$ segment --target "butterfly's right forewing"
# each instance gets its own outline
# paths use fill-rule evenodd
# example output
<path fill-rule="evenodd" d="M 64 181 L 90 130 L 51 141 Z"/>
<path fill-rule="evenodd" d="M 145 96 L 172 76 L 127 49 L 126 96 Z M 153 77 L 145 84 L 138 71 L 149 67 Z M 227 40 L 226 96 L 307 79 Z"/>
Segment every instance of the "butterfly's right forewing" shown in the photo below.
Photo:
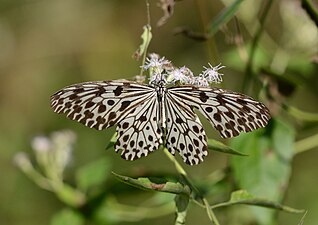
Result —
<path fill-rule="evenodd" d="M 154 88 L 133 82 L 122 80 L 116 81 L 101 81 L 81 83 L 69 86 L 57 92 L 51 96 L 51 106 L 56 113 L 64 113 L 71 119 L 80 122 L 86 126 L 100 130 L 107 128 L 114 125 L 120 121 L 150 98 L 155 92 Z"/>

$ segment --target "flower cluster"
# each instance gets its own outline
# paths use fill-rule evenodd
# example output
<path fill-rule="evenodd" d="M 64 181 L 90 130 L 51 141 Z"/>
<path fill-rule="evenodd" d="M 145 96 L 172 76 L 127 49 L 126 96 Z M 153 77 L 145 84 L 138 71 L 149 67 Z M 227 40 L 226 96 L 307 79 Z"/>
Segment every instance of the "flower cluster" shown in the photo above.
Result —
<path fill-rule="evenodd" d="M 185 66 L 178 68 L 174 67 L 170 61 L 165 59 L 164 57 L 160 58 L 158 54 L 153 53 L 148 56 L 146 63 L 143 67 L 144 69 L 149 70 L 150 75 L 149 82 L 151 84 L 162 82 L 166 84 L 174 84 L 178 82 L 182 84 L 189 84 L 197 86 L 201 86 L 205 87 L 210 85 L 212 83 L 222 83 L 222 74 L 217 71 L 225 67 L 220 64 L 214 67 L 209 63 L 209 67 L 202 67 L 205 69 L 196 77 L 191 70 Z"/>
<path fill-rule="evenodd" d="M 71 161 L 73 145 L 76 138 L 75 134 L 71 131 L 66 130 L 64 131 L 53 132 L 50 137 L 44 136 L 38 136 L 34 137 L 31 143 L 32 148 L 34 151 L 37 163 L 42 170 L 46 177 L 45 179 L 47 179 L 59 182 L 63 180 L 63 173 L 65 169 L 70 162 Z M 31 177 L 38 173 L 32 165 L 31 161 L 25 153 L 21 152 L 16 154 L 16 156 L 14 161 L 19 168 L 27 174 L 31 174 Z M 50 189 L 50 184 L 46 184 L 43 180 L 41 175 L 36 175 L 36 182 L 44 185 L 46 189 Z"/>
<path fill-rule="evenodd" d="M 142 67 L 146 70 L 149 70 L 150 76 L 150 82 L 148 83 L 156 83 L 159 81 L 161 81 L 166 82 L 166 78 L 167 74 L 173 67 L 170 61 L 165 59 L 164 57 L 160 58 L 158 54 L 153 53 L 152 52 L 146 60 L 146 64 Z"/>
<path fill-rule="evenodd" d="M 72 155 L 72 151 L 76 136 L 72 131 L 64 130 L 66 131 L 58 131 L 53 133 L 49 136 L 38 136 L 33 139 L 31 144 L 35 154 L 35 161 L 33 162 L 25 152 L 19 152 L 14 156 L 14 161 L 18 168 L 23 172 L 33 181 L 39 186 L 44 189 L 55 193 L 61 201 L 72 207 L 77 208 L 83 205 L 86 201 L 86 197 L 83 191 L 77 188 L 71 186 L 64 182 L 64 169 L 69 165 Z"/>

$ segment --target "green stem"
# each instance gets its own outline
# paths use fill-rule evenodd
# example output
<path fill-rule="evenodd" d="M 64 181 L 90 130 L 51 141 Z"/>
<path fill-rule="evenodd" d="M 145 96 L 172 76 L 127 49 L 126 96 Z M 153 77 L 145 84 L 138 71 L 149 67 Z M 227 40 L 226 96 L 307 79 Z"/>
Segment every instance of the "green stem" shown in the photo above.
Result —
<path fill-rule="evenodd" d="M 164 152 L 169 159 L 174 163 L 177 170 L 180 174 L 186 177 L 187 177 L 187 173 L 186 172 L 178 162 L 179 161 L 176 161 L 174 156 L 169 152 L 167 148 L 164 148 Z"/>
<path fill-rule="evenodd" d="M 242 200 L 225 202 L 221 203 L 211 206 L 212 209 L 223 207 L 231 206 L 240 204 L 245 205 L 257 206 L 262 207 L 280 210 L 290 213 L 303 213 L 306 211 L 302 209 L 297 209 L 271 202 L 267 202 L 263 200 L 261 201 L 251 199 L 249 200 Z"/>
<path fill-rule="evenodd" d="M 315 122 L 317 122 L 318 120 L 318 114 L 316 113 L 305 112 L 299 109 L 289 105 L 285 103 L 282 104 L 283 109 L 284 109 L 291 115 L 297 119 L 304 121 Z"/>
<path fill-rule="evenodd" d="M 192 191 L 196 193 L 196 194 L 204 204 L 204 206 L 206 209 L 210 220 L 216 225 L 220 225 L 212 209 L 207 200 L 202 194 L 193 184 L 188 175 L 181 165 L 181 163 L 180 165 L 176 159 L 175 161 L 175 157 L 169 152 L 167 148 L 164 148 L 164 152 L 169 159 L 174 163 L 177 170 L 180 173 L 187 183 Z M 201 205 L 200 203 L 197 204 Z"/>
<path fill-rule="evenodd" d="M 220 225 L 220 224 L 213 211 L 211 206 L 209 204 L 206 198 L 203 198 L 203 202 L 204 202 L 207 213 L 211 221 L 213 221 L 215 225 Z"/>
<path fill-rule="evenodd" d="M 265 6 L 263 13 L 260 18 L 260 25 L 257 31 L 256 32 L 254 39 L 252 40 L 252 44 L 250 49 L 249 56 L 245 71 L 245 75 L 242 88 L 243 92 L 247 93 L 247 89 L 250 85 L 250 81 L 251 82 L 255 75 L 253 71 L 253 67 L 255 56 L 255 55 L 259 41 L 263 33 L 264 29 L 264 25 L 272 4 L 273 2 L 273 0 L 268 0 Z"/>
<path fill-rule="evenodd" d="M 318 134 L 314 134 L 316 135 L 311 136 L 296 142 L 295 145 L 295 152 L 293 153 L 298 154 L 307 151 L 316 147 L 318 147 Z"/>
<path fill-rule="evenodd" d="M 150 5 L 148 1 L 149 0 L 146 0 L 147 14 L 147 26 L 146 24 L 147 30 L 147 38 L 149 38 L 151 34 L 150 29 L 151 31 L 150 18 L 150 8 L 149 10 Z M 144 69 L 143 65 L 144 67 L 146 59 L 149 43 L 150 43 L 150 40 L 146 40 L 146 44 L 142 60 L 142 64 L 140 72 L 140 76 L 143 76 Z"/>
<path fill-rule="evenodd" d="M 207 47 L 207 52 L 209 60 L 209 61 L 214 62 L 219 62 L 220 57 L 219 56 L 217 46 L 213 37 L 205 34 L 206 30 L 204 30 L 204 33 L 203 38 L 205 38 Z M 203 27 L 206 27 L 208 18 L 209 18 L 208 14 L 206 12 L 207 6 L 205 1 L 201 1 L 197 0 L 195 2 L 197 6 L 199 16 L 200 16 L 201 23 Z M 195 37 L 195 33 L 191 33 L 194 35 Z"/>
<path fill-rule="evenodd" d="M 299 225 L 303 225 L 304 221 L 305 218 L 307 214 L 307 210 L 306 210 L 301 219 L 299 223 L 297 224 Z"/>
<path fill-rule="evenodd" d="M 301 4 L 303 9 L 304 9 L 312 20 L 313 20 L 317 27 L 318 27 L 318 12 L 314 7 L 312 3 L 311 4 L 310 0 L 302 0 Z"/>

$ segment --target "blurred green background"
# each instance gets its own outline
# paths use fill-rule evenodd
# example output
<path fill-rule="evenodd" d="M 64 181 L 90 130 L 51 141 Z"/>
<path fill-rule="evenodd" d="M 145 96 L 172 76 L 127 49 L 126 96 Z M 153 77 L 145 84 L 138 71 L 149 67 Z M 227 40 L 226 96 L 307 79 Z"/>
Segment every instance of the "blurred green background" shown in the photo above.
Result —
<path fill-rule="evenodd" d="M 148 22 L 145 2 L 141 0 L 128 0 L 124 1 L 112 0 L 0 0 L 0 6 L 0 148 L 0 223 L 8 225 L 24 225 L 49 224 L 52 217 L 63 205 L 53 194 L 39 188 L 14 166 L 13 159 L 17 152 L 24 151 L 32 155 L 30 140 L 37 135 L 45 135 L 60 129 L 70 129 L 76 133 L 77 139 L 71 163 L 66 174 L 66 179 L 72 183 L 74 171 L 80 166 L 106 155 L 112 162 L 113 170 L 120 174 L 141 174 L 145 171 L 153 173 L 173 173 L 174 168 L 163 153 L 158 151 L 145 158 L 132 162 L 123 161 L 112 149 L 104 151 L 115 129 L 99 132 L 85 127 L 51 111 L 49 99 L 51 94 L 67 85 L 93 80 L 130 79 L 139 73 L 141 62 L 133 60 L 132 55 L 141 42 L 142 27 Z M 164 12 L 157 6 L 157 1 L 150 1 L 150 8 L 153 37 L 149 51 L 157 53 L 171 60 L 178 66 L 186 65 L 198 74 L 208 62 L 225 65 L 223 86 L 240 92 L 244 75 L 242 62 L 238 61 L 237 46 L 232 42 L 237 31 L 233 20 L 210 40 L 205 42 L 200 42 L 172 33 L 177 26 L 186 26 L 196 31 L 203 31 L 230 1 L 187 0 L 177 1 L 173 15 L 162 28 L 154 26 Z M 262 64 L 269 65 L 279 71 L 287 67 L 302 74 L 301 83 L 288 101 L 294 106 L 308 112 L 318 112 L 318 72 L 317 61 L 318 39 L 317 28 L 302 9 L 299 1 L 282 0 L 274 2 L 267 21 L 261 44 L 265 59 L 260 58 Z M 304 225 L 318 225 L 318 162 L 318 147 L 296 155 L 292 163 L 292 174 L 283 203 L 293 207 L 309 210 Z M 245 43 L 249 41 L 255 32 L 256 18 L 263 6 L 260 0 L 245 0 L 237 14 Z M 193 167 L 185 166 L 190 175 L 199 179 L 226 165 L 229 156 L 214 152 L 206 158 L 204 163 Z M 317 123 L 305 124 L 297 120 L 294 124 L 298 140 L 317 133 Z M 203 210 L 194 205 L 189 213 L 187 224 L 209 224 L 208 219 Z M 300 219 L 299 215 L 279 213 L 279 224 L 297 224 Z M 141 202 L 140 198 L 144 198 L 144 193 L 132 190 L 132 195 L 118 197 L 124 202 L 134 204 Z M 128 224 L 172 224 L 174 214 L 165 217 Z M 204 124 L 209 137 L 218 137 L 209 124 Z"/>

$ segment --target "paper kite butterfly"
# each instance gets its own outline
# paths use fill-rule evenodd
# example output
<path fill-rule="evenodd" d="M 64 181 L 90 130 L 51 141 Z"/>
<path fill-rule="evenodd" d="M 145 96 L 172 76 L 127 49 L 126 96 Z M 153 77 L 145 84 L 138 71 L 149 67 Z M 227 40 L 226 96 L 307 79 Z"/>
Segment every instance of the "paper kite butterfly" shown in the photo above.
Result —
<path fill-rule="evenodd" d="M 137 82 L 124 80 L 98 81 L 75 84 L 64 88 L 51 96 L 51 105 L 55 113 L 66 113 L 68 118 L 78 121 L 88 127 L 100 130 L 117 125 L 117 141 L 115 145 L 115 152 L 121 151 L 121 156 L 127 160 L 134 160 L 146 156 L 163 145 L 174 155 L 176 151 L 180 154 L 186 163 L 192 165 L 200 163 L 207 154 L 207 138 L 203 127 L 194 109 L 200 112 L 220 134 L 224 138 L 236 137 L 241 132 L 248 132 L 266 126 L 270 118 L 269 111 L 265 105 L 245 95 L 231 91 L 207 86 L 200 86 L 192 84 L 183 84 L 173 85 L 167 81 L 166 74 L 161 70 L 154 73 L 153 78 L 149 84 L 142 84 Z"/>

